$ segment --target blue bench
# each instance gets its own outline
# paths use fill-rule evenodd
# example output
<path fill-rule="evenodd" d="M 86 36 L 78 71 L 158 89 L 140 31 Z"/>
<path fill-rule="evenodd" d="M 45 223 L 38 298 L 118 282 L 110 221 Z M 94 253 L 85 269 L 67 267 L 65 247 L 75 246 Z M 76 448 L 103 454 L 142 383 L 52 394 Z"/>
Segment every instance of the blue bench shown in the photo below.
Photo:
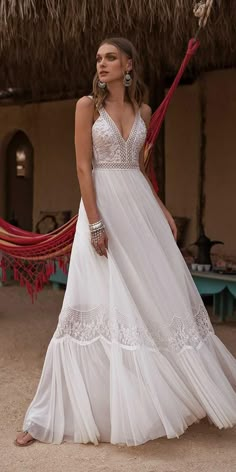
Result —
<path fill-rule="evenodd" d="M 58 263 L 56 263 L 57 267 L 57 269 L 55 273 L 50 277 L 50 281 L 52 284 L 53 289 L 59 289 L 61 285 L 66 285 L 67 283 L 67 274 L 66 274 L 58 267 Z"/>
<path fill-rule="evenodd" d="M 12 274 L 11 269 L 7 269 L 6 274 L 6 282 L 12 278 Z M 4 286 L 4 283 L 6 283 L 2 281 L 2 270 L 0 266 L 0 287 Z"/>
<path fill-rule="evenodd" d="M 192 276 L 198 290 L 201 295 L 213 295 L 213 314 L 219 317 L 220 321 L 224 321 L 229 317 L 234 320 L 236 320 L 236 316 L 234 314 L 234 302 L 236 295 L 236 276 L 227 274 L 220 274 L 213 272 L 199 272 L 191 271 Z"/>

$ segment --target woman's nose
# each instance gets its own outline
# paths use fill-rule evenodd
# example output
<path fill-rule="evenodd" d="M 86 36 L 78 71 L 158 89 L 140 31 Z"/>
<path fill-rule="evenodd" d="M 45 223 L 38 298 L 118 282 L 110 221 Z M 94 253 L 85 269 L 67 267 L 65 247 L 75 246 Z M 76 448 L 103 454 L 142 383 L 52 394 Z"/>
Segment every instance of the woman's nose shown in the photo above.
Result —
<path fill-rule="evenodd" d="M 105 58 L 102 58 L 100 62 L 100 66 L 106 65 L 105 64 Z"/>

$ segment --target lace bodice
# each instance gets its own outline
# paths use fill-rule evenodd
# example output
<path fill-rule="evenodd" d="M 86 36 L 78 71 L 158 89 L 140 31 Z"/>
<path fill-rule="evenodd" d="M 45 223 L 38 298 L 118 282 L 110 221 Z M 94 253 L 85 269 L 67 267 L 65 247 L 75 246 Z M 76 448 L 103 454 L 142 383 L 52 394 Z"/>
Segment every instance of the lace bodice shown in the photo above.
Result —
<path fill-rule="evenodd" d="M 93 147 L 93 169 L 122 169 L 139 168 L 139 154 L 145 141 L 146 135 L 146 127 L 139 110 L 136 114 L 134 122 L 128 138 L 125 141 L 115 123 L 103 107 L 101 107 L 99 111 L 100 116 L 95 122 L 92 129 Z"/>

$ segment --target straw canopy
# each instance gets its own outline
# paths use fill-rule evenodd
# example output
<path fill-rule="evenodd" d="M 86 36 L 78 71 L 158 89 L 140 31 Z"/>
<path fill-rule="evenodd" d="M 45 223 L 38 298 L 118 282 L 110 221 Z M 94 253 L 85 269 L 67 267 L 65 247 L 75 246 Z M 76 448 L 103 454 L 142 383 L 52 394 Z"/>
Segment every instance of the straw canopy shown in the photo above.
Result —
<path fill-rule="evenodd" d="M 56 94 L 63 97 L 74 96 L 89 90 L 95 69 L 95 54 L 99 42 L 107 36 L 124 36 L 132 40 L 141 55 L 146 81 L 153 75 L 171 76 L 176 72 L 189 38 L 197 31 L 197 21 L 193 14 L 193 0 L 188 0 L 0 0 L 0 89 L 10 94 L 17 89 L 32 94 L 33 98 Z M 213 9 L 207 27 L 201 34 L 202 46 L 191 65 L 192 70 L 196 74 L 199 70 L 236 66 L 236 0 L 214 0 Z"/>

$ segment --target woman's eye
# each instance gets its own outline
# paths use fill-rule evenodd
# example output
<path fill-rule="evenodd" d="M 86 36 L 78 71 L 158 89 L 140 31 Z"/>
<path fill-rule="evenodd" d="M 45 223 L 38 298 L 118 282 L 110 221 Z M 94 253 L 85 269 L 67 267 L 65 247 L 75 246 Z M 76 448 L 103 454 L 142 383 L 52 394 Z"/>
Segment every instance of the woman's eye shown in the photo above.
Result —
<path fill-rule="evenodd" d="M 114 56 L 107 56 L 107 58 L 109 61 L 113 61 L 117 58 Z M 101 57 L 97 57 L 96 60 L 97 63 L 101 62 L 102 58 Z"/>

